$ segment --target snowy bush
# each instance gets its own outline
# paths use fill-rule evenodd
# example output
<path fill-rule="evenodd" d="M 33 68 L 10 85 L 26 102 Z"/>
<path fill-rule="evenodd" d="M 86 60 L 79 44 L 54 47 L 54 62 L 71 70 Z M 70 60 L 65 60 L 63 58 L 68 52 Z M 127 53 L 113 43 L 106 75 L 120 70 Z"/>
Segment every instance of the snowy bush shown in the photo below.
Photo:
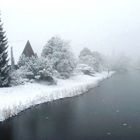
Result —
<path fill-rule="evenodd" d="M 50 76 L 51 77 L 53 76 L 53 72 L 52 65 L 48 60 L 41 57 L 42 58 L 38 58 L 34 56 L 30 57 L 26 57 L 23 55 L 20 60 L 19 63 L 19 70 L 23 71 L 24 78 L 25 76 L 26 78 L 31 80 L 32 79 L 43 80 L 48 81 L 49 79 L 52 84 L 53 83 L 52 80 L 53 78 L 50 80 Z M 24 72 L 23 70 L 24 68 Z"/>
<path fill-rule="evenodd" d="M 81 64 L 77 65 L 76 71 L 79 73 L 81 73 L 81 72 L 86 75 L 89 75 L 94 76 L 95 72 L 93 68 L 85 64 Z"/>
<path fill-rule="evenodd" d="M 58 75 L 62 78 L 69 78 L 73 71 L 75 67 L 75 60 L 73 55 L 71 51 L 70 52 L 70 47 L 69 42 L 67 42 L 58 37 L 52 37 L 47 43 L 44 47 L 42 51 L 42 57 L 50 61 L 48 62 L 51 62 L 52 66 L 53 69 L 59 73 L 59 74 L 55 75 L 58 76 Z"/>
<path fill-rule="evenodd" d="M 102 71 L 104 66 L 103 67 L 103 62 L 102 55 L 101 54 L 97 52 L 93 52 L 88 49 L 89 48 L 85 48 L 80 52 L 79 59 L 79 63 L 82 64 L 88 65 L 88 66 L 93 68 L 95 72 L 96 71 L 98 72 L 101 71 Z"/>
<path fill-rule="evenodd" d="M 13 86 L 19 85 L 23 84 L 29 80 L 26 78 L 27 70 L 26 71 L 25 67 L 20 67 L 22 68 L 13 71 L 12 70 L 10 75 L 11 79 L 10 85 Z"/>

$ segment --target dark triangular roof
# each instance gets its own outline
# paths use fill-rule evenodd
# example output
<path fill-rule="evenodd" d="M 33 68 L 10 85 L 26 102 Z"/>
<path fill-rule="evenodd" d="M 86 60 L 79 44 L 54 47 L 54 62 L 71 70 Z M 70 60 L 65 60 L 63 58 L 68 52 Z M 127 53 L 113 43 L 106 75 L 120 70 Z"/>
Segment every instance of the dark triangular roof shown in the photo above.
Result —
<path fill-rule="evenodd" d="M 30 40 L 28 40 L 22 53 L 23 54 L 27 57 L 35 56 L 35 54 L 33 50 L 29 41 Z"/>

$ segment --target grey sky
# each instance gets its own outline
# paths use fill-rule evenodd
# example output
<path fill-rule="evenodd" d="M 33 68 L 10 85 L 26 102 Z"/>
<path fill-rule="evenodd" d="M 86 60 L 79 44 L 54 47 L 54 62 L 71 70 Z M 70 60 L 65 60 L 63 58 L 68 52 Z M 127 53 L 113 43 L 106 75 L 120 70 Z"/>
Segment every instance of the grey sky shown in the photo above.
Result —
<path fill-rule="evenodd" d="M 36 51 L 40 52 L 42 48 L 49 38 L 55 35 L 59 35 L 63 38 L 71 41 L 71 45 L 74 51 L 77 53 L 84 47 L 89 47 L 90 49 L 100 51 L 107 54 L 121 52 L 133 55 L 138 57 L 140 50 L 140 0 L 0 0 L 0 8 L 2 12 L 2 19 L 4 23 L 4 27 L 6 31 L 8 39 L 12 42 L 17 41 L 25 42 L 29 39 L 33 47 Z"/>

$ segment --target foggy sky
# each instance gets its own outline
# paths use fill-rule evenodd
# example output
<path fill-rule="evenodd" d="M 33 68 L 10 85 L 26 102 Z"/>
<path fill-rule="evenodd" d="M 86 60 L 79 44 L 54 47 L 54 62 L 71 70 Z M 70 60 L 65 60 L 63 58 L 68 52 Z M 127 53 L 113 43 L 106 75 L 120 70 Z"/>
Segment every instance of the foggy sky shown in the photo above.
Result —
<path fill-rule="evenodd" d="M 48 39 L 55 35 L 59 35 L 63 38 L 71 41 L 71 45 L 74 52 L 78 54 L 83 47 L 87 47 L 93 50 L 102 52 L 106 54 L 110 54 L 125 53 L 134 56 L 140 56 L 140 0 L 0 0 L 0 7 L 2 16 L 2 20 L 4 23 L 4 29 L 10 42 L 16 42 L 21 41 L 25 42 L 29 39 L 33 47 L 39 54 L 42 48 L 46 43 Z"/>

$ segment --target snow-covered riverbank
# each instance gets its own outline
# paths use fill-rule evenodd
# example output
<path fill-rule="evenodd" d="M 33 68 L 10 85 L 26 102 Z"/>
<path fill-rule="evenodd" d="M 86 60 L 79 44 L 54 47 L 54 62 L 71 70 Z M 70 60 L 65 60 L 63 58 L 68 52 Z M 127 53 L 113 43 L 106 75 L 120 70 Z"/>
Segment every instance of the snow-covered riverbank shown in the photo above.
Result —
<path fill-rule="evenodd" d="M 34 83 L 29 83 L 24 85 L 8 88 L 1 88 L 0 91 L 0 121 L 2 121 L 9 117 L 13 116 L 26 109 L 37 104 L 38 104 L 54 100 L 62 98 L 75 96 L 86 92 L 87 91 L 91 88 L 95 87 L 98 83 L 99 82 L 106 78 L 110 77 L 114 72 L 106 73 L 108 72 L 103 72 L 101 73 L 97 73 L 94 77 L 86 75 L 80 75 L 74 76 L 67 80 L 58 80 L 58 85 L 48 86 L 44 84 Z"/>

